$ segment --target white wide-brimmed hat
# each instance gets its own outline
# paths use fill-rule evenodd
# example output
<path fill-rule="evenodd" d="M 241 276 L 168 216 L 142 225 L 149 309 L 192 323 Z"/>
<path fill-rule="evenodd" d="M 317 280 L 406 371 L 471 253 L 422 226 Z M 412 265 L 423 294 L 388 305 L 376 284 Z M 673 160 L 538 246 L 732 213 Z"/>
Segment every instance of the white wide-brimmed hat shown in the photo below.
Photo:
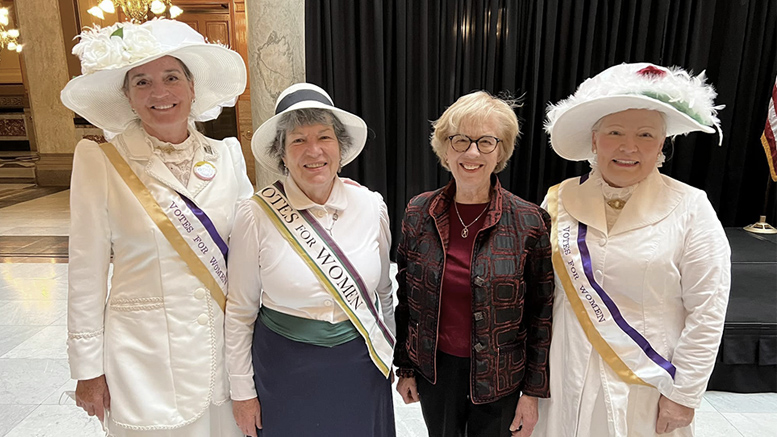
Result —
<path fill-rule="evenodd" d="M 592 157 L 592 128 L 602 117 L 630 109 L 646 109 L 658 111 L 664 114 L 666 123 L 666 135 L 670 137 L 695 131 L 714 133 L 717 128 L 722 143 L 722 134 L 716 112 L 724 106 L 715 106 L 714 100 L 716 93 L 712 85 L 707 84 L 704 72 L 695 77 L 679 67 L 668 68 L 646 63 L 634 63 L 614 66 L 583 82 L 574 94 L 554 105 L 549 105 L 545 125 L 554 151 L 563 158 L 574 161 L 586 160 Z"/>
<path fill-rule="evenodd" d="M 312 108 L 330 110 L 344 126 L 352 140 L 352 145 L 343 153 L 341 148 L 341 165 L 344 166 L 354 160 L 361 152 L 367 139 L 368 131 L 366 123 L 359 117 L 336 107 L 328 93 L 316 85 L 308 83 L 297 83 L 284 90 L 276 100 L 275 115 L 263 123 L 252 136 L 252 149 L 255 159 L 265 168 L 275 174 L 279 173 L 279 159 L 271 154 L 270 150 L 277 133 L 277 125 L 282 115 L 288 112 L 301 109 Z"/>
<path fill-rule="evenodd" d="M 114 133 L 122 133 L 137 116 L 132 111 L 129 102 L 122 89 L 126 73 L 131 69 L 168 55 L 181 60 L 193 75 L 195 99 L 191 109 L 191 116 L 197 121 L 212 120 L 218 116 L 222 107 L 234 106 L 237 98 L 245 89 L 247 76 L 244 61 L 238 53 L 219 44 L 207 43 L 202 35 L 185 23 L 164 19 L 155 19 L 141 24 L 126 22 L 121 22 L 105 28 L 96 27 L 82 31 L 72 53 L 81 59 L 82 75 L 72 79 L 61 92 L 61 99 L 64 105 L 86 119 L 95 126 Z"/>

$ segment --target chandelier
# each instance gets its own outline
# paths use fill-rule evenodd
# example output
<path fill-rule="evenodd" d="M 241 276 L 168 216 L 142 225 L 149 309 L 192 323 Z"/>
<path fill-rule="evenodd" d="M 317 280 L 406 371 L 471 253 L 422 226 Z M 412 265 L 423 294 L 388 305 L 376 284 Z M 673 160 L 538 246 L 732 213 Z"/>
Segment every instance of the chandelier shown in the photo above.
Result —
<path fill-rule="evenodd" d="M 111 13 L 115 13 L 116 9 L 120 8 L 131 21 L 140 22 L 147 21 L 149 11 L 156 16 L 164 16 L 168 18 L 175 18 L 184 11 L 180 8 L 172 4 L 172 0 L 102 0 L 99 5 L 91 8 L 86 12 L 98 18 L 104 19 L 104 12 Z"/>
<path fill-rule="evenodd" d="M 20 32 L 16 29 L 6 29 L 6 27 L 9 23 L 9 10 L 6 7 L 0 8 L 0 49 L 5 48 L 12 51 L 21 52 L 22 50 L 22 45 L 18 43 L 17 39 L 19 38 Z"/>

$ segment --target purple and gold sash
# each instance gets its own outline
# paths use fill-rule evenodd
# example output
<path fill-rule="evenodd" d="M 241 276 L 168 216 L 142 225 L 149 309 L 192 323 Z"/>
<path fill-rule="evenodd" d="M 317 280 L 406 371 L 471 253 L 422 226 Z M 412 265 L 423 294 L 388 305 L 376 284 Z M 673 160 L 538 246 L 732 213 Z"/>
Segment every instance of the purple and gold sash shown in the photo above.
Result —
<path fill-rule="evenodd" d="M 158 191 L 155 195 L 146 187 L 111 143 L 104 143 L 99 146 L 153 221 L 174 249 L 196 277 L 200 280 L 224 312 L 226 302 L 225 293 L 228 284 L 226 262 L 228 249 L 209 217 L 191 200 L 171 190 Z"/>
<path fill-rule="evenodd" d="M 395 339 L 380 317 L 376 304 L 377 298 L 373 299 L 374 292 L 370 293 L 360 275 L 342 250 L 321 225 L 307 210 L 298 211 L 291 207 L 286 197 L 284 188 L 279 180 L 275 183 L 260 190 L 253 198 L 262 208 L 280 233 L 311 270 L 323 287 L 333 296 L 365 341 L 370 357 L 378 369 L 388 378 L 390 371 Z"/>
<path fill-rule="evenodd" d="M 553 222 L 551 233 L 554 272 L 559 280 L 578 320 L 591 344 L 619 377 L 627 383 L 653 386 L 663 393 L 671 393 L 676 370 L 673 364 L 659 354 L 642 334 L 629 324 L 625 319 L 612 296 L 596 280 L 593 273 L 591 255 L 586 241 L 587 225 L 579 222 L 558 207 L 559 194 L 567 183 L 577 183 L 574 179 L 552 187 L 548 193 L 548 210 Z"/>

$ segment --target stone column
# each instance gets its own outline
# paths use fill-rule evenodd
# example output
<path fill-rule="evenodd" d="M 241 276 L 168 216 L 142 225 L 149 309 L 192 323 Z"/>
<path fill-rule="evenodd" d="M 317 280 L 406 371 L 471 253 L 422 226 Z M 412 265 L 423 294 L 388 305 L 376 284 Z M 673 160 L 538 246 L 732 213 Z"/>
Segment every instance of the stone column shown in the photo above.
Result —
<path fill-rule="evenodd" d="M 62 105 L 59 98 L 60 92 L 68 80 L 68 67 L 58 0 L 25 0 L 14 2 L 22 41 L 24 45 L 22 66 L 31 109 L 33 124 L 32 128 L 40 159 L 37 164 L 36 175 L 38 184 L 44 186 L 65 186 L 69 185 L 73 154 L 76 142 L 76 135 L 73 117 L 73 113 Z"/>
<path fill-rule="evenodd" d="M 265 121 L 273 115 L 276 99 L 283 90 L 294 83 L 305 81 L 304 0 L 246 0 L 248 44 L 252 115 L 254 132 Z M 257 163 L 256 170 L 258 187 L 262 187 L 272 182 L 271 176 Z"/>

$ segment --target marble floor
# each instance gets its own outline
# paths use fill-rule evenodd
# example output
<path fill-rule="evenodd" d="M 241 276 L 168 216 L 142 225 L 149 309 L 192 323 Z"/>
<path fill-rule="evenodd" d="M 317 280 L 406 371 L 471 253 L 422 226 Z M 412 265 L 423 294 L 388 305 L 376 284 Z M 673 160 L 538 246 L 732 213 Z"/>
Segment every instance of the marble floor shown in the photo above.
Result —
<path fill-rule="evenodd" d="M 0 435 L 18 437 L 86 437 L 103 435 L 97 421 L 90 418 L 76 406 L 69 394 L 74 390 L 75 382 L 70 380 L 65 348 L 66 330 L 67 265 L 59 254 L 63 251 L 61 240 L 37 239 L 33 237 L 61 237 L 67 235 L 69 225 L 68 190 L 0 208 L 0 246 L 13 244 L 28 250 L 18 256 L 1 255 L 8 248 L 0 247 Z M 743 394 L 708 392 L 697 414 L 696 433 L 697 437 L 756 437 L 777 436 L 777 393 Z M 406 405 L 395 395 L 397 435 L 403 437 L 427 436 L 418 404 Z M 3 240 L 3 237 L 25 237 L 30 237 L 31 245 L 22 245 L 19 238 Z M 37 247 L 38 252 L 32 253 L 30 247 Z M 0 185 L 0 197 L 5 188 Z"/>

